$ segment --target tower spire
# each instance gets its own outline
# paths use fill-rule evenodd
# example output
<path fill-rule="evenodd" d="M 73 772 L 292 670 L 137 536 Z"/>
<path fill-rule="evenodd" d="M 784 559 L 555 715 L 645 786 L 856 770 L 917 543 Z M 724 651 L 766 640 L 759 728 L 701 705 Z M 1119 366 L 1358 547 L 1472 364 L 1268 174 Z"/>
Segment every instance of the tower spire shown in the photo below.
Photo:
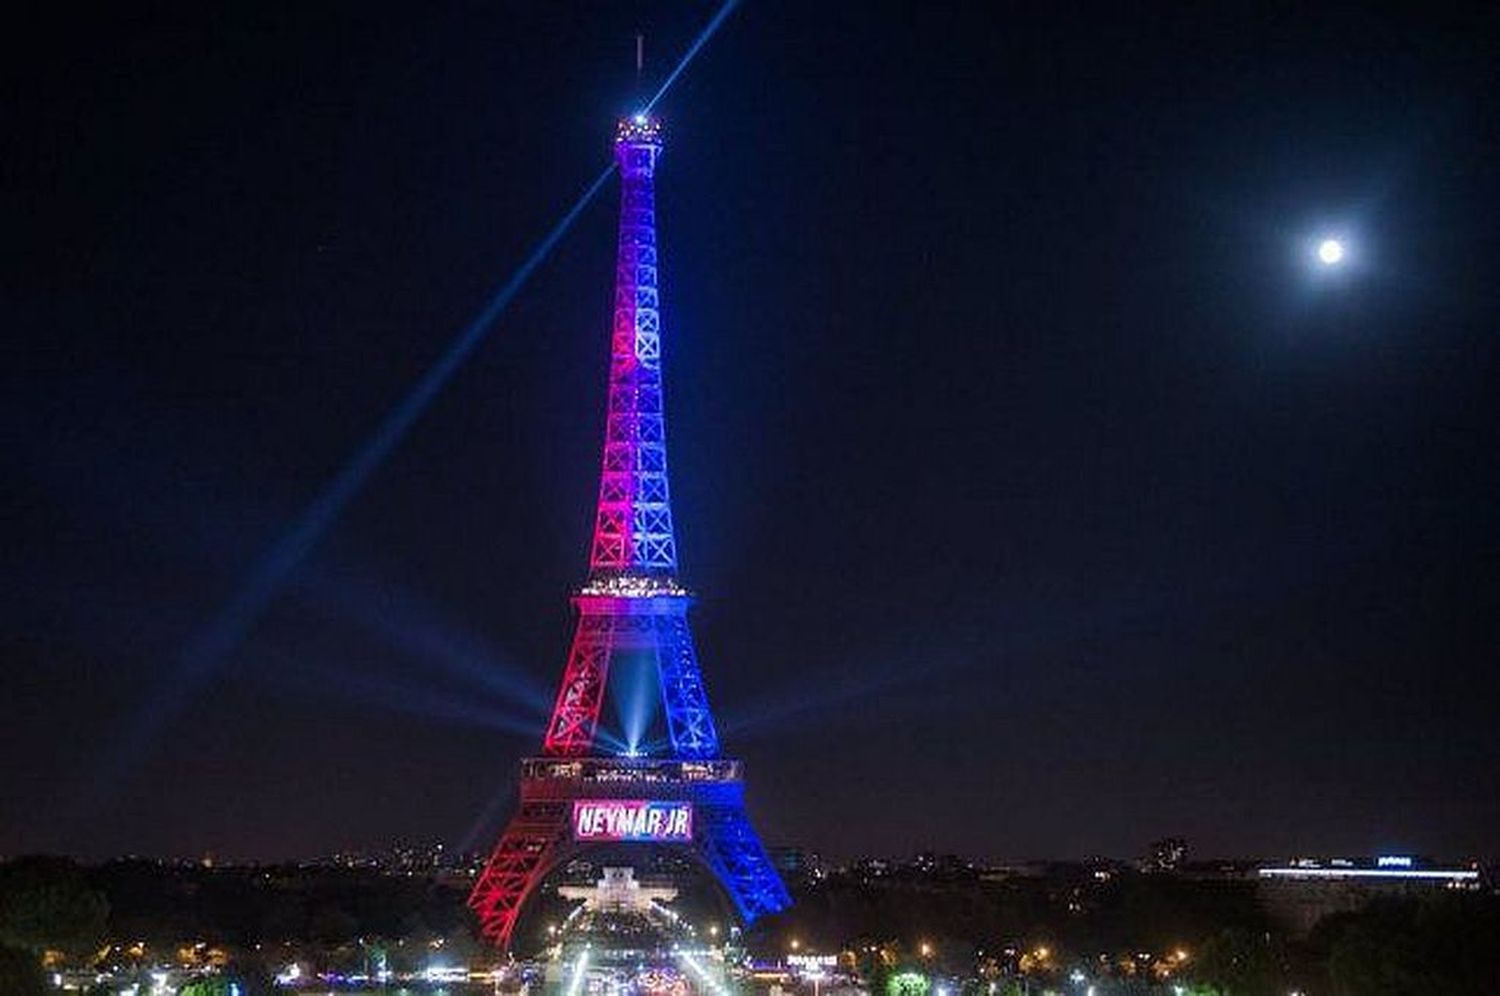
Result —
<path fill-rule="evenodd" d="M 670 579 L 676 575 L 677 558 L 668 482 L 661 362 L 661 332 L 654 197 L 654 170 L 662 145 L 660 121 L 642 111 L 618 122 L 614 150 L 622 181 L 613 306 L 606 431 L 596 515 L 590 553 L 590 584 L 605 583 L 618 577 Z"/>

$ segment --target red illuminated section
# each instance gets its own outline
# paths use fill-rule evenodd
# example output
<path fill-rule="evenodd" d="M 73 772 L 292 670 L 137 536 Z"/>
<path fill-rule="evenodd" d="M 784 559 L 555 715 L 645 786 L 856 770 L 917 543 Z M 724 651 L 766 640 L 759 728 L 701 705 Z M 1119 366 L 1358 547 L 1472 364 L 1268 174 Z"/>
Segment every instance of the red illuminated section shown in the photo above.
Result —
<path fill-rule="evenodd" d="M 623 841 L 673 842 L 684 843 L 692 841 L 693 823 L 693 808 L 691 803 L 682 801 L 608 800 L 575 800 L 573 807 L 573 835 L 575 840 L 594 842 Z"/>

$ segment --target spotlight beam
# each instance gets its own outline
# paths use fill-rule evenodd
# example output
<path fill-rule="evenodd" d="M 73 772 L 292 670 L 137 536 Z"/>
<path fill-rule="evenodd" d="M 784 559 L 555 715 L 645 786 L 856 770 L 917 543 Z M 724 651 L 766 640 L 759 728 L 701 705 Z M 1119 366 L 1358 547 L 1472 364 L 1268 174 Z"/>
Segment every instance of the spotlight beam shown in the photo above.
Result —
<path fill-rule="evenodd" d="M 698 52 L 717 31 L 722 23 L 738 5 L 741 0 L 726 0 L 703 29 L 653 96 L 637 113 L 649 114 L 691 62 Z"/>
<path fill-rule="evenodd" d="M 356 702 L 379 710 L 449 723 L 461 723 L 517 735 L 533 734 L 537 722 L 524 714 L 484 706 L 471 700 L 439 692 L 420 684 L 402 682 L 380 674 L 372 674 L 356 666 L 311 666 L 288 655 L 281 655 L 281 676 L 275 684 L 305 693 L 315 693 L 343 703 Z"/>
<path fill-rule="evenodd" d="M 294 520 L 252 568 L 242 585 L 186 646 L 148 701 L 128 719 L 123 735 L 114 740 L 108 759 L 98 771 L 94 796 L 112 796 L 132 763 L 147 749 L 156 734 L 212 675 L 223 659 L 241 643 L 308 554 L 400 442 L 454 374 L 485 338 L 491 327 L 601 189 L 616 167 L 612 161 L 588 186 L 559 221 L 378 426 L 376 430 Z M 648 111 L 660 101 L 740 1 L 725 0 L 643 109 Z"/>
<path fill-rule="evenodd" d="M 146 748 L 155 734 L 211 675 L 223 658 L 239 645 L 314 546 L 408 432 L 452 376 L 483 340 L 490 328 L 600 190 L 616 167 L 612 164 L 599 173 L 559 221 L 398 404 L 385 417 L 375 431 L 264 554 L 235 593 L 185 647 L 168 679 L 128 726 L 122 742 L 114 745 L 104 784 L 117 784 L 123 768 Z"/>
<path fill-rule="evenodd" d="M 411 595 L 383 578 L 372 585 L 327 577 L 309 569 L 292 584 L 295 595 L 306 595 L 308 607 L 361 628 L 386 646 L 396 650 L 426 668 L 437 667 L 472 690 L 483 691 L 546 718 L 552 703 L 548 690 L 481 641 L 443 621 Z"/>

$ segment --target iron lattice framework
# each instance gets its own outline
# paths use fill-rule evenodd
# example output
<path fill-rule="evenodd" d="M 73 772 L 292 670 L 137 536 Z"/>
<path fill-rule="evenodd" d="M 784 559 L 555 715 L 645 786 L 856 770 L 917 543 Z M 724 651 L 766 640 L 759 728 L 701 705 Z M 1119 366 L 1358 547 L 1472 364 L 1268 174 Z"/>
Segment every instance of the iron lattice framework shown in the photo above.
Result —
<path fill-rule="evenodd" d="M 620 121 L 614 144 L 622 191 L 613 309 L 606 432 L 588 581 L 572 598 L 579 617 L 540 757 L 523 761 L 520 805 L 480 876 L 469 901 L 487 938 L 508 948 L 523 905 L 549 872 L 581 849 L 571 836 L 570 809 L 575 799 L 650 797 L 693 802 L 697 816 L 691 848 L 718 880 L 745 921 L 785 908 L 791 901 L 747 817 L 738 762 L 722 758 L 687 618 L 692 597 L 676 579 L 677 553 L 668 486 L 654 192 L 655 167 L 662 148 L 660 124 L 641 115 Z M 642 655 L 655 664 L 671 757 L 613 757 L 600 752 L 596 733 L 612 659 L 623 653 Z"/>
<path fill-rule="evenodd" d="M 623 180 L 614 293 L 606 436 L 591 556 L 591 574 L 673 574 L 678 564 L 669 498 L 661 365 L 660 321 L 654 195 L 654 166 L 661 149 L 659 125 L 652 119 L 622 122 L 616 142 L 616 157 Z"/>

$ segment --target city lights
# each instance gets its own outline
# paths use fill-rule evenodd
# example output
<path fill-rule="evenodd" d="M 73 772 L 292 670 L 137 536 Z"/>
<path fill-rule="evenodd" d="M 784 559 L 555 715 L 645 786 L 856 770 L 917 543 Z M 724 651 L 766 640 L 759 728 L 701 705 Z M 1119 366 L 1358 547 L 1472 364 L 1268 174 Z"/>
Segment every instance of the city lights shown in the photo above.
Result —
<path fill-rule="evenodd" d="M 730 992 L 714 978 L 690 952 L 680 950 L 677 955 L 679 961 L 687 967 L 704 985 L 713 996 L 731 996 Z"/>
<path fill-rule="evenodd" d="M 424 969 L 421 974 L 422 978 L 429 982 L 444 983 L 467 982 L 468 970 L 462 966 L 451 966 L 440 963 L 433 963 Z"/>
<path fill-rule="evenodd" d="M 586 972 L 590 951 L 589 946 L 586 945 L 577 960 L 567 991 L 567 996 L 580 996 L 586 976 Z"/>
<path fill-rule="evenodd" d="M 1470 824 L 1487 813 L 1495 704 L 1476 691 L 1494 648 L 1469 622 L 1485 611 L 1491 439 L 1493 185 L 1467 129 L 1493 83 L 1471 33 L 1373 10 L 1250 13 L 1174 12 L 1168 30 L 1141 30 L 1139 12 L 965 9 L 915 26 L 897 10 L 782 20 L 731 47 L 724 71 L 656 106 L 740 1 L 714 0 L 688 23 L 649 25 L 691 48 L 627 79 L 622 18 L 584 9 L 539 27 L 480 4 L 436 26 L 351 11 L 238 31 L 226 63 L 220 17 L 131 18 L 81 37 L 67 17 L 40 69 L 24 211 L 22 328 L 41 342 L 17 371 L 37 388 L 9 408 L 22 463 L 18 621 L 5 669 L 28 668 L 7 719 L 26 742 L 7 753 L 22 815 L 0 854 L 0 995 L 217 996 L 1172 996 L 1484 991 L 1500 974 L 1500 866 Z M 436 418 L 421 459 L 385 466 L 555 252 L 566 268 L 467 394 L 477 405 Z M 585 184 L 496 288 L 484 272 L 574 171 Z M 357 444 L 277 530 L 277 509 L 351 432 Z M 421 326 L 477 286 L 484 297 L 446 343 Z M 324 550 L 325 537 L 378 480 L 392 495 Z M 410 386 L 385 412 L 365 404 L 415 356 Z M 132 769 L 155 774 L 124 806 L 99 806 Z M 451 67 L 497 39 L 511 43 L 479 73 Z M 556 119 L 568 103 L 612 112 L 590 127 Z M 604 243 L 562 256 L 561 242 L 586 222 Z M 1020 39 L 1031 86 L 994 39 Z M 531 662 L 549 640 L 556 670 L 541 686 Z M 690 581 L 743 601 L 701 606 Z M 183 628 L 230 571 L 203 627 Z M 348 106 L 393 111 L 346 127 Z M 723 503 L 695 532 L 677 517 Z M 135 65 L 166 51 L 168 79 Z M 1378 848 L 1331 856 L 1335 840 Z"/>
<path fill-rule="evenodd" d="M 1331 868 L 1294 866 L 1266 868 L 1259 869 L 1258 875 L 1263 878 L 1295 879 L 1299 878 L 1352 879 L 1383 879 L 1442 880 L 1458 885 L 1472 883 L 1477 885 L 1480 872 L 1470 869 L 1436 870 L 1381 868 L 1351 868 L 1339 867 Z"/>
<path fill-rule="evenodd" d="M 631 867 L 605 867 L 594 885 L 556 884 L 555 891 L 562 900 L 579 901 L 562 920 L 543 920 L 534 926 L 543 947 L 519 970 L 514 960 L 477 963 L 454 934 L 360 941 L 365 950 L 361 969 L 340 962 L 335 950 L 303 938 L 286 944 L 276 985 L 285 991 L 352 991 L 373 984 L 406 985 L 414 989 L 512 982 L 541 968 L 561 996 L 628 996 L 643 991 L 657 996 L 733 996 L 758 990 L 749 983 L 782 985 L 785 996 L 821 996 L 880 979 L 877 996 L 957 996 L 959 993 L 1052 992 L 1054 996 L 1083 996 L 1129 990 L 1184 996 L 1218 967 L 1210 958 L 1189 981 L 1189 962 L 1199 953 L 1186 943 L 1097 948 L 1071 937 L 1064 945 L 1051 936 L 1030 943 L 971 947 L 953 918 L 924 910 L 922 931 L 903 943 L 851 937 L 835 950 L 821 950 L 811 936 L 791 927 L 810 927 L 810 921 L 790 919 L 784 933 L 746 942 L 735 932 L 672 908 L 678 887 L 665 880 L 636 881 Z M 54 989 L 84 991 L 103 982 L 113 994 L 134 992 L 134 996 L 173 996 L 202 974 L 224 969 L 210 962 L 218 947 L 191 937 L 164 939 L 148 954 L 145 945 L 114 942 L 104 952 L 128 963 L 128 951 L 140 951 L 147 960 L 86 973 L 59 951 L 48 953 Z M 1354 878 L 1329 887 L 1315 873 L 1439 871 L 1414 857 L 1408 869 L 1403 859 L 1302 857 L 1285 867 L 1299 878 L 1273 878 L 1257 887 L 1263 903 L 1280 889 L 1299 896 L 1299 908 L 1323 895 L 1338 904 L 1357 892 L 1437 895 L 1445 887 L 1441 879 Z M 907 863 L 878 859 L 891 867 L 893 884 L 914 875 L 925 877 L 926 889 L 962 904 L 972 884 L 945 879 L 937 869 L 942 866 L 925 857 Z M 1042 873 L 1056 876 L 1035 894 L 1053 893 L 1056 912 L 1066 914 L 1066 890 L 1080 887 L 1094 891 L 1086 864 Z M 404 844 L 392 850 L 390 864 L 372 872 L 405 879 L 411 852 L 453 854 L 435 845 L 419 848 Z M 1196 877 L 1136 873 L 1139 888 L 1195 889 Z M 1219 872 L 1233 881 L 1262 880 L 1252 863 L 1234 862 Z M 386 970 L 384 945 L 406 946 L 408 958 L 394 973 Z M 294 908 L 304 908 L 294 881 L 280 878 L 274 887 Z M 302 888 L 320 889 L 325 865 L 312 865 Z M 736 933 L 736 943 L 728 948 L 706 943 L 709 937 Z M 845 865 L 830 871 L 844 881 L 865 862 Z M 661 939 L 650 943 L 659 954 L 643 956 L 642 931 Z M 1150 913 L 1139 916 L 1138 926 L 1154 930 Z M 352 869 L 346 854 L 333 867 Z M 229 977 L 219 991 L 231 996 Z M 1218 889 L 1226 879 L 1216 879 L 1207 888 Z M 1205 924 L 1203 938 L 1219 929 Z"/>

